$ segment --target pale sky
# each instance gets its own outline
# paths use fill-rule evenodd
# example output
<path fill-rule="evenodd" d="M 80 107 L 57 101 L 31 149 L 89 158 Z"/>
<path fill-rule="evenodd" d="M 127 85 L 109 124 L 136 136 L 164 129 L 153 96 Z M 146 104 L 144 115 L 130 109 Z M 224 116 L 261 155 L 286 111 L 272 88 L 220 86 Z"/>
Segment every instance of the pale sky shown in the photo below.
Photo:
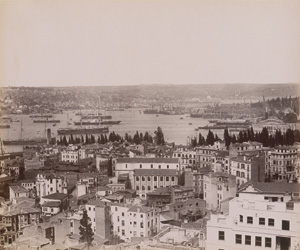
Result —
<path fill-rule="evenodd" d="M 0 0 L 0 86 L 62 86 L 85 85 L 123 85 L 161 83 L 184 84 L 225 83 L 300 83 L 300 0 L 144 0 Z"/>

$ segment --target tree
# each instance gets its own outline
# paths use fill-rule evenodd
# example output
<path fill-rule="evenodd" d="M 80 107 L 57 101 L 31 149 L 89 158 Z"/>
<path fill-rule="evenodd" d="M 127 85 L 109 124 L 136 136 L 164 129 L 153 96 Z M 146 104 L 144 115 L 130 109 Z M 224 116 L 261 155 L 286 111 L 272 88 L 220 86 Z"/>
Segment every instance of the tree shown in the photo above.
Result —
<path fill-rule="evenodd" d="M 227 127 L 224 131 L 224 137 L 225 145 L 228 150 L 229 147 L 231 142 L 231 138 L 229 134 Z"/>
<path fill-rule="evenodd" d="M 80 225 L 79 229 L 80 239 L 81 242 L 86 242 L 88 247 L 88 250 L 91 245 L 92 245 L 93 237 L 94 234 L 91 225 L 91 223 L 89 223 L 90 218 L 88 217 L 86 209 L 85 211 L 84 209 L 82 218 L 80 221 Z"/>
<path fill-rule="evenodd" d="M 163 145 L 165 144 L 164 135 L 160 126 L 159 128 L 158 126 L 157 131 L 154 132 L 155 136 L 155 138 L 154 139 L 157 145 Z"/>
<path fill-rule="evenodd" d="M 210 129 L 208 132 L 208 134 L 206 140 L 206 144 L 209 145 L 213 145 L 215 141 L 215 138 L 213 133 Z"/>

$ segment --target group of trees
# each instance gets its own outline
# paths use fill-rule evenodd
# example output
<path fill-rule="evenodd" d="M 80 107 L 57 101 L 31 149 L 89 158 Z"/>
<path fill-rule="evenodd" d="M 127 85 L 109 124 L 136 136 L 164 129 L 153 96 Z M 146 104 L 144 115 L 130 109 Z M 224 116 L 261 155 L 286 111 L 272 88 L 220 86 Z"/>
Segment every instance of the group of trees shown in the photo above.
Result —
<path fill-rule="evenodd" d="M 210 130 L 209 129 L 206 139 L 205 139 L 200 132 L 198 137 L 198 141 L 196 137 L 195 137 L 191 139 L 191 146 L 195 147 L 198 146 L 204 146 L 213 145 L 216 141 L 220 141 L 220 139 L 217 134 L 215 134 Z"/>
<path fill-rule="evenodd" d="M 126 132 L 124 138 L 118 134 L 117 134 L 113 131 L 107 136 L 106 134 L 102 134 L 97 137 L 97 138 L 93 135 L 87 135 L 87 133 L 84 137 L 83 135 L 75 137 L 71 134 L 67 140 L 67 136 L 60 137 L 60 139 L 56 141 L 58 145 L 62 145 L 67 146 L 70 144 L 94 144 L 96 143 L 101 144 L 105 144 L 109 142 L 122 142 L 126 141 L 132 143 L 139 144 L 142 142 L 147 142 L 151 143 L 155 142 L 158 145 L 163 145 L 165 144 L 164 135 L 161 128 L 159 126 L 157 130 L 158 131 L 153 132 L 155 133 L 154 139 L 150 133 L 146 131 L 144 134 L 137 131 L 136 132 L 133 137 L 127 133 Z"/>
<path fill-rule="evenodd" d="M 300 131 L 298 130 L 287 129 L 286 132 L 282 132 L 279 130 L 276 131 L 274 135 L 269 134 L 267 128 L 264 127 L 261 132 L 254 132 L 252 127 L 245 131 L 240 131 L 238 135 L 234 134 L 230 135 L 228 129 L 224 129 L 224 138 L 225 146 L 229 149 L 230 144 L 246 142 L 250 141 L 254 142 L 254 141 L 262 143 L 264 147 L 273 147 L 281 145 L 292 145 L 296 142 L 300 142 Z M 205 139 L 200 132 L 197 140 L 197 137 L 191 139 L 191 147 L 213 145 L 217 141 L 221 141 L 217 134 L 214 134 L 210 129 Z"/>
<path fill-rule="evenodd" d="M 253 128 L 252 127 L 246 131 L 240 131 L 237 137 L 233 134 L 234 135 L 229 135 L 228 129 L 224 129 L 224 139 L 226 147 L 228 148 L 231 143 L 236 143 L 236 142 L 240 143 L 250 141 L 254 141 L 262 143 L 264 147 L 273 147 L 281 145 L 292 145 L 296 142 L 300 142 L 300 132 L 299 130 L 295 130 L 287 129 L 286 132 L 282 132 L 279 130 L 276 131 L 274 135 L 269 134 L 267 128 L 264 127 L 261 132 L 254 132 Z"/>

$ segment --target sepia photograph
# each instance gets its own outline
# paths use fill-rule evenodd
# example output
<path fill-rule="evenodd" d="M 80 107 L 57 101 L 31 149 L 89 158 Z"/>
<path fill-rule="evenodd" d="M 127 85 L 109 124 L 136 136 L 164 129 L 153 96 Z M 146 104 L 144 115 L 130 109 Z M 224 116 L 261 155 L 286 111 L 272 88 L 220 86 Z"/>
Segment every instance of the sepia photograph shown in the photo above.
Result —
<path fill-rule="evenodd" d="M 260 250 L 300 250 L 300 0 L 0 0 L 0 250 Z"/>

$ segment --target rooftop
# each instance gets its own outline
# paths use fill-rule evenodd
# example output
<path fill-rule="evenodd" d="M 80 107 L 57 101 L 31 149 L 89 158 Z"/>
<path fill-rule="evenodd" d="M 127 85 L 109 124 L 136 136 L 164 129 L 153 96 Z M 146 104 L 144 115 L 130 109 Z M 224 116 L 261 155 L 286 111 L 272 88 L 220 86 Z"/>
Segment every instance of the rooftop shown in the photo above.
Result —
<path fill-rule="evenodd" d="M 179 158 L 129 158 L 125 157 L 127 158 L 119 158 L 117 159 L 117 163 L 170 163 L 177 164 L 179 162 L 178 159 Z"/>
<path fill-rule="evenodd" d="M 284 181 L 282 182 L 273 182 L 269 183 L 259 182 L 248 182 L 240 186 L 239 192 L 247 192 L 246 189 L 250 186 L 252 186 L 257 192 L 262 193 L 276 193 L 276 194 L 280 193 L 284 194 L 285 193 L 299 193 L 300 189 L 300 184 L 298 183 L 288 183 Z"/>
<path fill-rule="evenodd" d="M 134 171 L 134 175 L 140 175 L 138 176 L 145 175 L 152 175 L 159 176 L 157 175 L 169 176 L 173 176 L 177 175 L 177 171 L 173 169 L 135 169 Z"/>
<path fill-rule="evenodd" d="M 41 197 L 45 199 L 61 200 L 65 199 L 68 195 L 63 193 L 54 193 L 52 194 Z"/>
<path fill-rule="evenodd" d="M 44 202 L 46 203 L 42 204 L 42 207 L 59 207 L 60 206 L 60 202 L 52 201 L 48 202 Z"/>
<path fill-rule="evenodd" d="M 13 190 L 13 192 L 18 193 L 27 193 L 28 192 L 24 187 L 16 185 L 12 186 L 9 186 L 11 187 L 9 188 Z"/>

